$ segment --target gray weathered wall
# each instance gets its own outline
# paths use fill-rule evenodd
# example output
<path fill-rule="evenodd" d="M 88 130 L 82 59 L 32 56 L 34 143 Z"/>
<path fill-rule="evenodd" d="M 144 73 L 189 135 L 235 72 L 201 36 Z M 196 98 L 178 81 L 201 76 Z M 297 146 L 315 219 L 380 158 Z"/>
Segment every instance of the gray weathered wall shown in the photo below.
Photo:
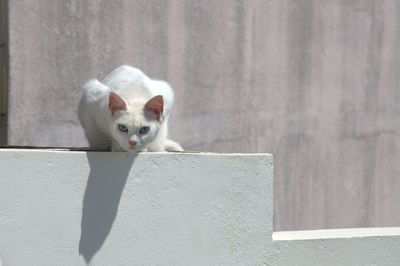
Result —
<path fill-rule="evenodd" d="M 400 2 L 396 0 L 343 0 L 323 1 L 319 0 L 199 1 L 131 1 L 127 0 L 59 1 L 20 0 L 9 2 L 10 58 L 10 74 L 8 143 L 14 145 L 86 146 L 76 115 L 76 106 L 80 96 L 80 85 L 91 77 L 101 78 L 118 65 L 129 64 L 137 66 L 150 76 L 169 81 L 175 89 L 177 99 L 171 120 L 171 136 L 189 150 L 232 152 L 273 152 L 275 156 L 275 224 L 276 230 L 368 226 L 399 226 L 400 176 L 400 88 Z"/>

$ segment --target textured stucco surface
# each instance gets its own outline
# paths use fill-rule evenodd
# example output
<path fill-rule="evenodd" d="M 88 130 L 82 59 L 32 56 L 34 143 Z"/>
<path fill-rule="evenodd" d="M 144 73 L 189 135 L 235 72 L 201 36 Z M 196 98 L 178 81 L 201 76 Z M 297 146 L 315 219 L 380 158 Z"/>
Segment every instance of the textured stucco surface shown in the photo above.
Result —
<path fill-rule="evenodd" d="M 171 136 L 189 150 L 232 152 L 272 152 L 275 156 L 275 225 L 277 230 L 369 226 L 400 226 L 400 210 L 395 202 L 400 202 L 400 155 L 399 148 L 400 108 L 400 72 L 400 2 L 396 0 L 339 0 L 327 1 L 313 0 L 205 1 L 131 1 L 127 0 L 59 1 L 20 0 L 9 2 L 10 28 L 10 84 L 8 142 L 13 145 L 82 146 L 86 144 L 76 116 L 76 108 L 80 95 L 80 85 L 91 77 L 102 78 L 119 64 L 131 64 L 140 68 L 151 77 L 168 80 L 175 89 L 176 103 L 170 120 Z"/>
<path fill-rule="evenodd" d="M 92 259 L 93 265 L 167 265 L 262 264 L 265 243 L 271 242 L 272 228 L 272 156 L 265 154 L 252 155 L 218 154 L 118 153 L 28 151 L 20 150 L 0 150 L 0 256 L 5 266 L 18 265 L 81 265 Z"/>
<path fill-rule="evenodd" d="M 384 236 L 377 235 L 364 238 L 272 241 L 273 201 L 273 177 L 272 156 L 267 154 L 216 154 L 120 153 L 14 150 L 4 150 L 0 151 L 0 203 L 0 257 L 4 266 L 23 265 L 84 265 L 90 260 L 92 265 L 305 265 L 397 265 L 400 260 L 400 235 Z"/>

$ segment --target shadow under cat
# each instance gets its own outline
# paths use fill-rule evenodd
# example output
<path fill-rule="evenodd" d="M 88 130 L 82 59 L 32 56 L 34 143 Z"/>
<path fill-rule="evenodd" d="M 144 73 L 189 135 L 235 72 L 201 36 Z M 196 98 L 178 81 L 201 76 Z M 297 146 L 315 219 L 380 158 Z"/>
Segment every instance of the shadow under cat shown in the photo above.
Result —
<path fill-rule="evenodd" d="M 84 196 L 83 202 L 81 226 L 81 236 L 79 246 L 79 254 L 83 256 L 86 262 L 89 263 L 98 250 L 101 248 L 110 232 L 117 214 L 120 200 L 130 171 L 134 161 L 138 153 L 124 153 L 128 160 L 123 160 L 118 156 L 113 155 L 113 153 L 106 153 L 86 152 L 90 167 L 90 172 Z"/>

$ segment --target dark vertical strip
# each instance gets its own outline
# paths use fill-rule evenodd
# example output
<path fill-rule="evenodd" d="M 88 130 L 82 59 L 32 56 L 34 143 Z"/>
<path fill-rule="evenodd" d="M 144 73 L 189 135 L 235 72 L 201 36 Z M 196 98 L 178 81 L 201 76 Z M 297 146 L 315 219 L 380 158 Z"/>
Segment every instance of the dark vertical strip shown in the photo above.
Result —
<path fill-rule="evenodd" d="M 8 96 L 8 67 L 9 63 L 8 50 L 9 49 L 8 44 L 8 5 L 7 0 L 0 0 L 0 65 L 0 126 L 0 145 L 7 145 L 7 112 L 8 108 L 7 104 Z"/>

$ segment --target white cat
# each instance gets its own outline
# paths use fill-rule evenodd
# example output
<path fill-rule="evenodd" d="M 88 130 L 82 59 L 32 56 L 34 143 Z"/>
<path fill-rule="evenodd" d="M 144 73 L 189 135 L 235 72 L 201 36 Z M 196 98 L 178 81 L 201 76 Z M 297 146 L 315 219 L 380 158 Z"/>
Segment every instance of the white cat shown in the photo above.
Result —
<path fill-rule="evenodd" d="M 168 118 L 173 104 L 174 96 L 172 88 L 165 82 L 150 79 L 140 70 L 127 65 L 123 65 L 112 72 L 106 77 L 102 83 L 96 79 L 88 81 L 83 87 L 84 91 L 79 105 L 78 116 L 83 127 L 91 148 L 108 149 L 111 147 L 111 151 L 183 151 L 182 147 L 177 143 L 171 140 L 167 139 L 168 127 Z"/>

